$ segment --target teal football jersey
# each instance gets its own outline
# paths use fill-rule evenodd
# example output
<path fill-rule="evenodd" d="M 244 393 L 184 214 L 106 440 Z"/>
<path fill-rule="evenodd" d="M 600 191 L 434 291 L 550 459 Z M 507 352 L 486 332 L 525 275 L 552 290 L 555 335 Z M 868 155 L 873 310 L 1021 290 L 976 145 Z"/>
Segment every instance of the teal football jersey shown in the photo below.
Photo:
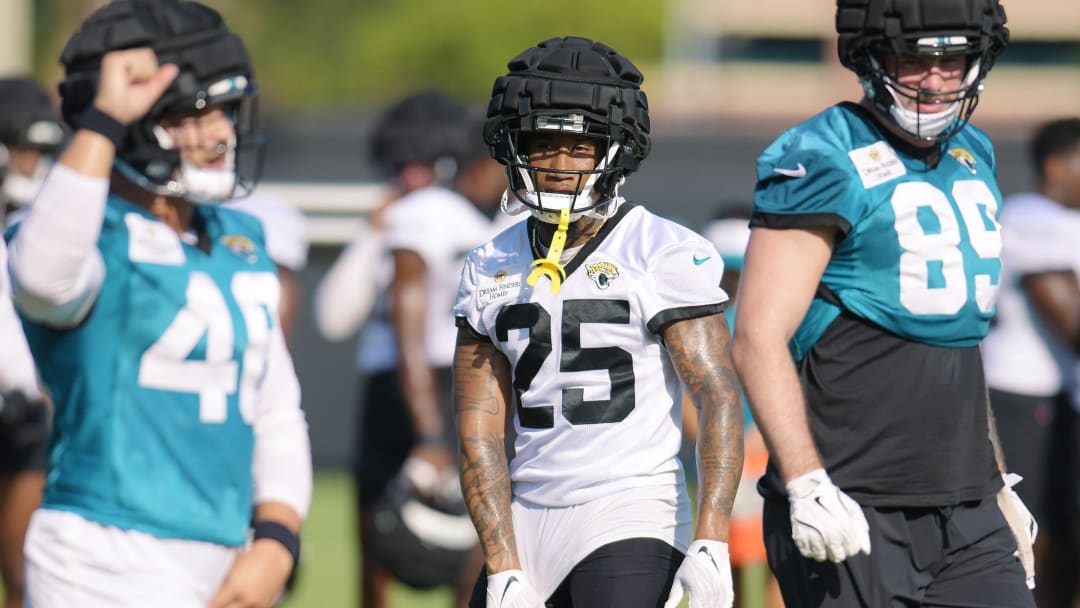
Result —
<path fill-rule="evenodd" d="M 258 388 L 262 380 L 272 325 L 277 320 L 279 284 L 257 220 L 241 212 L 206 206 L 195 207 L 195 223 L 203 227 L 202 243 L 192 245 L 140 207 L 115 196 L 109 198 L 98 244 L 105 266 L 105 281 L 89 314 L 76 328 L 60 330 L 23 318 L 26 333 L 41 374 L 56 406 L 43 507 L 75 512 L 94 522 L 161 536 L 241 546 L 252 514 L 253 419 Z"/>
<path fill-rule="evenodd" d="M 1000 198 L 992 144 L 985 134 L 970 124 L 948 141 L 936 168 L 888 142 L 865 110 L 853 104 L 840 104 L 785 132 L 758 159 L 753 225 L 770 227 L 837 226 L 841 234 L 823 276 L 820 289 L 790 345 L 794 356 L 800 361 L 841 312 L 841 307 L 889 332 L 915 342 L 944 347 L 965 347 L 977 344 L 986 335 L 994 311 L 1001 267 Z"/>

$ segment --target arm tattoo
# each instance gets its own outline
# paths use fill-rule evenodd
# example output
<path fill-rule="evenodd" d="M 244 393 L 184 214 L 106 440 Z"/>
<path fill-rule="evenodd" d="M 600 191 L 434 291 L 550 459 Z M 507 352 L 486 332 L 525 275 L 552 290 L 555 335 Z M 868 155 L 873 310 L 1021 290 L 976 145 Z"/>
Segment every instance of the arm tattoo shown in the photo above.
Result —
<path fill-rule="evenodd" d="M 511 484 L 505 445 L 505 427 L 509 402 L 510 374 L 508 362 L 492 343 L 474 338 L 461 331 L 459 335 L 454 362 L 454 393 L 460 443 L 460 475 L 463 494 L 469 513 L 480 539 L 489 572 L 519 567 L 511 511 Z"/>
<path fill-rule="evenodd" d="M 697 441 L 699 497 L 699 514 L 698 535 L 726 541 L 732 506 L 742 472 L 743 450 L 743 418 L 741 392 L 731 357 L 728 324 L 722 313 L 673 323 L 662 331 L 669 355 L 687 393 L 699 412 L 699 429 Z"/>

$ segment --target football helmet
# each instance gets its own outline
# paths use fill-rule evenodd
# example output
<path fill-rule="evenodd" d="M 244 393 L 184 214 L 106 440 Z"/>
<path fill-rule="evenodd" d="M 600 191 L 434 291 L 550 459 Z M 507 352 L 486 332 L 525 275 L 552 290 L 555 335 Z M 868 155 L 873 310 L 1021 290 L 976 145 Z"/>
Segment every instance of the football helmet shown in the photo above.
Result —
<path fill-rule="evenodd" d="M 390 483 L 384 493 L 372 506 L 372 528 L 369 541 L 378 561 L 390 571 L 396 579 L 411 587 L 422 589 L 454 583 L 468 564 L 468 556 L 478 542 L 475 530 L 464 503 L 456 476 L 450 479 L 455 484 L 446 486 L 444 491 L 431 498 L 419 496 L 404 471 Z"/>
<path fill-rule="evenodd" d="M 879 2 L 864 0 L 837 0 L 836 20 L 839 58 L 842 64 L 856 73 L 868 98 L 882 115 L 916 138 L 931 142 L 945 141 L 961 129 L 971 117 L 983 87 L 982 81 L 1006 46 L 1009 39 L 1005 13 L 998 0 L 883 0 Z M 896 57 L 966 57 L 966 72 L 959 90 L 934 92 L 902 84 L 886 69 L 882 57 L 887 54 Z M 922 113 L 903 107 L 902 98 L 925 102 L 929 99 L 943 99 L 951 102 L 943 111 Z"/>
<path fill-rule="evenodd" d="M 507 167 L 511 193 L 541 221 L 559 223 L 561 210 L 570 209 L 572 222 L 585 213 L 602 216 L 613 213 L 620 186 L 627 175 L 638 169 L 649 153 L 651 144 L 647 96 L 641 89 L 643 75 L 630 61 L 605 45 L 585 38 L 565 37 L 546 40 L 520 54 L 508 63 L 508 73 L 496 79 L 486 115 L 483 134 L 493 157 Z M 537 169 L 523 152 L 523 139 L 539 133 L 563 133 L 599 139 L 600 159 L 595 169 L 583 171 L 544 169 L 547 173 L 566 173 L 578 176 L 579 194 L 540 193 L 537 189 Z"/>
<path fill-rule="evenodd" d="M 33 80 L 26 78 L 0 78 L 0 179 L 3 183 L 3 200 L 15 206 L 27 205 L 33 200 L 41 186 L 65 135 L 58 116 L 44 90 Z M 33 149 L 41 152 L 32 170 L 14 171 L 10 164 L 12 149 Z"/>
<path fill-rule="evenodd" d="M 430 164 L 434 167 L 440 181 L 446 182 L 453 178 L 459 168 L 469 161 L 485 152 L 483 144 L 475 130 L 475 120 L 462 102 L 440 91 L 424 91 L 410 96 L 391 106 L 380 118 L 372 134 L 370 156 L 386 175 L 392 176 L 404 165 L 412 163 Z"/>
<path fill-rule="evenodd" d="M 77 130 L 82 113 L 93 103 L 99 81 L 102 56 L 109 51 L 142 47 L 153 48 L 160 64 L 175 63 L 181 71 L 143 119 L 129 126 L 123 145 L 117 152 L 115 169 L 142 189 L 169 196 L 182 197 L 196 203 L 215 203 L 252 192 L 261 173 L 263 149 L 257 118 L 257 94 L 251 62 L 241 39 L 229 30 L 217 12 L 196 2 L 181 0 L 115 0 L 91 14 L 66 44 L 60 59 L 67 73 L 60 86 L 63 119 Z M 185 159 L 162 126 L 163 119 L 193 114 L 213 106 L 221 107 L 232 126 L 233 138 L 219 144 L 226 161 L 224 169 L 201 169 Z"/>

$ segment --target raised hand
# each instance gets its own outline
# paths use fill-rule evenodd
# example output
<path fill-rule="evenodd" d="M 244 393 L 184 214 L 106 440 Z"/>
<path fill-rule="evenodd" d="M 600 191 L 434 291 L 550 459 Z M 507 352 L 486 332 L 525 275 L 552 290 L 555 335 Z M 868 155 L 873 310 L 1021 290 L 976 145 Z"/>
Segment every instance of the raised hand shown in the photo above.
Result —
<path fill-rule="evenodd" d="M 95 107 L 125 125 L 134 123 L 144 116 L 177 76 L 179 68 L 173 64 L 159 65 L 154 51 L 148 47 L 107 52 L 102 59 L 100 80 L 94 103 Z"/>

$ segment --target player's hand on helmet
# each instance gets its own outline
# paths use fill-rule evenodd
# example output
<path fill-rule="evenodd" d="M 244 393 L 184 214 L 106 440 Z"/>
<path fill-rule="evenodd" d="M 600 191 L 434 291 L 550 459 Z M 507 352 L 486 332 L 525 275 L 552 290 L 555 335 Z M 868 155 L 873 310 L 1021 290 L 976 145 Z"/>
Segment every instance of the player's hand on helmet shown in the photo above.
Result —
<path fill-rule="evenodd" d="M 169 64 L 159 66 L 154 50 L 145 47 L 107 52 L 101 60 L 101 75 L 94 103 L 95 107 L 125 125 L 136 122 L 146 114 L 179 73 L 179 67 Z"/>
<path fill-rule="evenodd" d="M 277 541 L 272 539 L 260 539 L 253 542 L 250 548 L 238 555 L 225 579 L 210 604 L 210 608 L 268 608 L 272 606 L 283 590 L 293 568 L 293 558 L 289 551 Z"/>
<path fill-rule="evenodd" d="M 862 510 L 858 504 L 832 483 L 825 469 L 818 469 L 793 480 L 786 485 L 789 496 L 792 537 L 801 554 L 805 557 L 819 561 L 827 560 L 838 563 L 859 553 L 871 553 L 869 527 Z"/>
<path fill-rule="evenodd" d="M 672 587 L 664 608 L 676 608 L 686 592 L 690 597 L 689 608 L 729 608 L 733 605 L 734 589 L 729 554 L 728 543 L 703 539 L 694 541 L 689 547 L 682 563 L 676 572 Z"/>
<path fill-rule="evenodd" d="M 1002 476 L 1005 484 L 997 494 L 997 503 L 1009 526 L 1016 540 L 1017 546 L 1016 556 L 1021 562 L 1024 569 L 1028 588 L 1035 589 L 1035 573 L 1033 548 L 1038 532 L 1037 522 L 1020 497 L 1012 488 L 1023 479 L 1020 475 L 1010 473 Z"/>
<path fill-rule="evenodd" d="M 544 608 L 545 601 L 531 585 L 523 571 L 519 569 L 514 569 L 488 575 L 487 579 L 486 608 Z"/>

